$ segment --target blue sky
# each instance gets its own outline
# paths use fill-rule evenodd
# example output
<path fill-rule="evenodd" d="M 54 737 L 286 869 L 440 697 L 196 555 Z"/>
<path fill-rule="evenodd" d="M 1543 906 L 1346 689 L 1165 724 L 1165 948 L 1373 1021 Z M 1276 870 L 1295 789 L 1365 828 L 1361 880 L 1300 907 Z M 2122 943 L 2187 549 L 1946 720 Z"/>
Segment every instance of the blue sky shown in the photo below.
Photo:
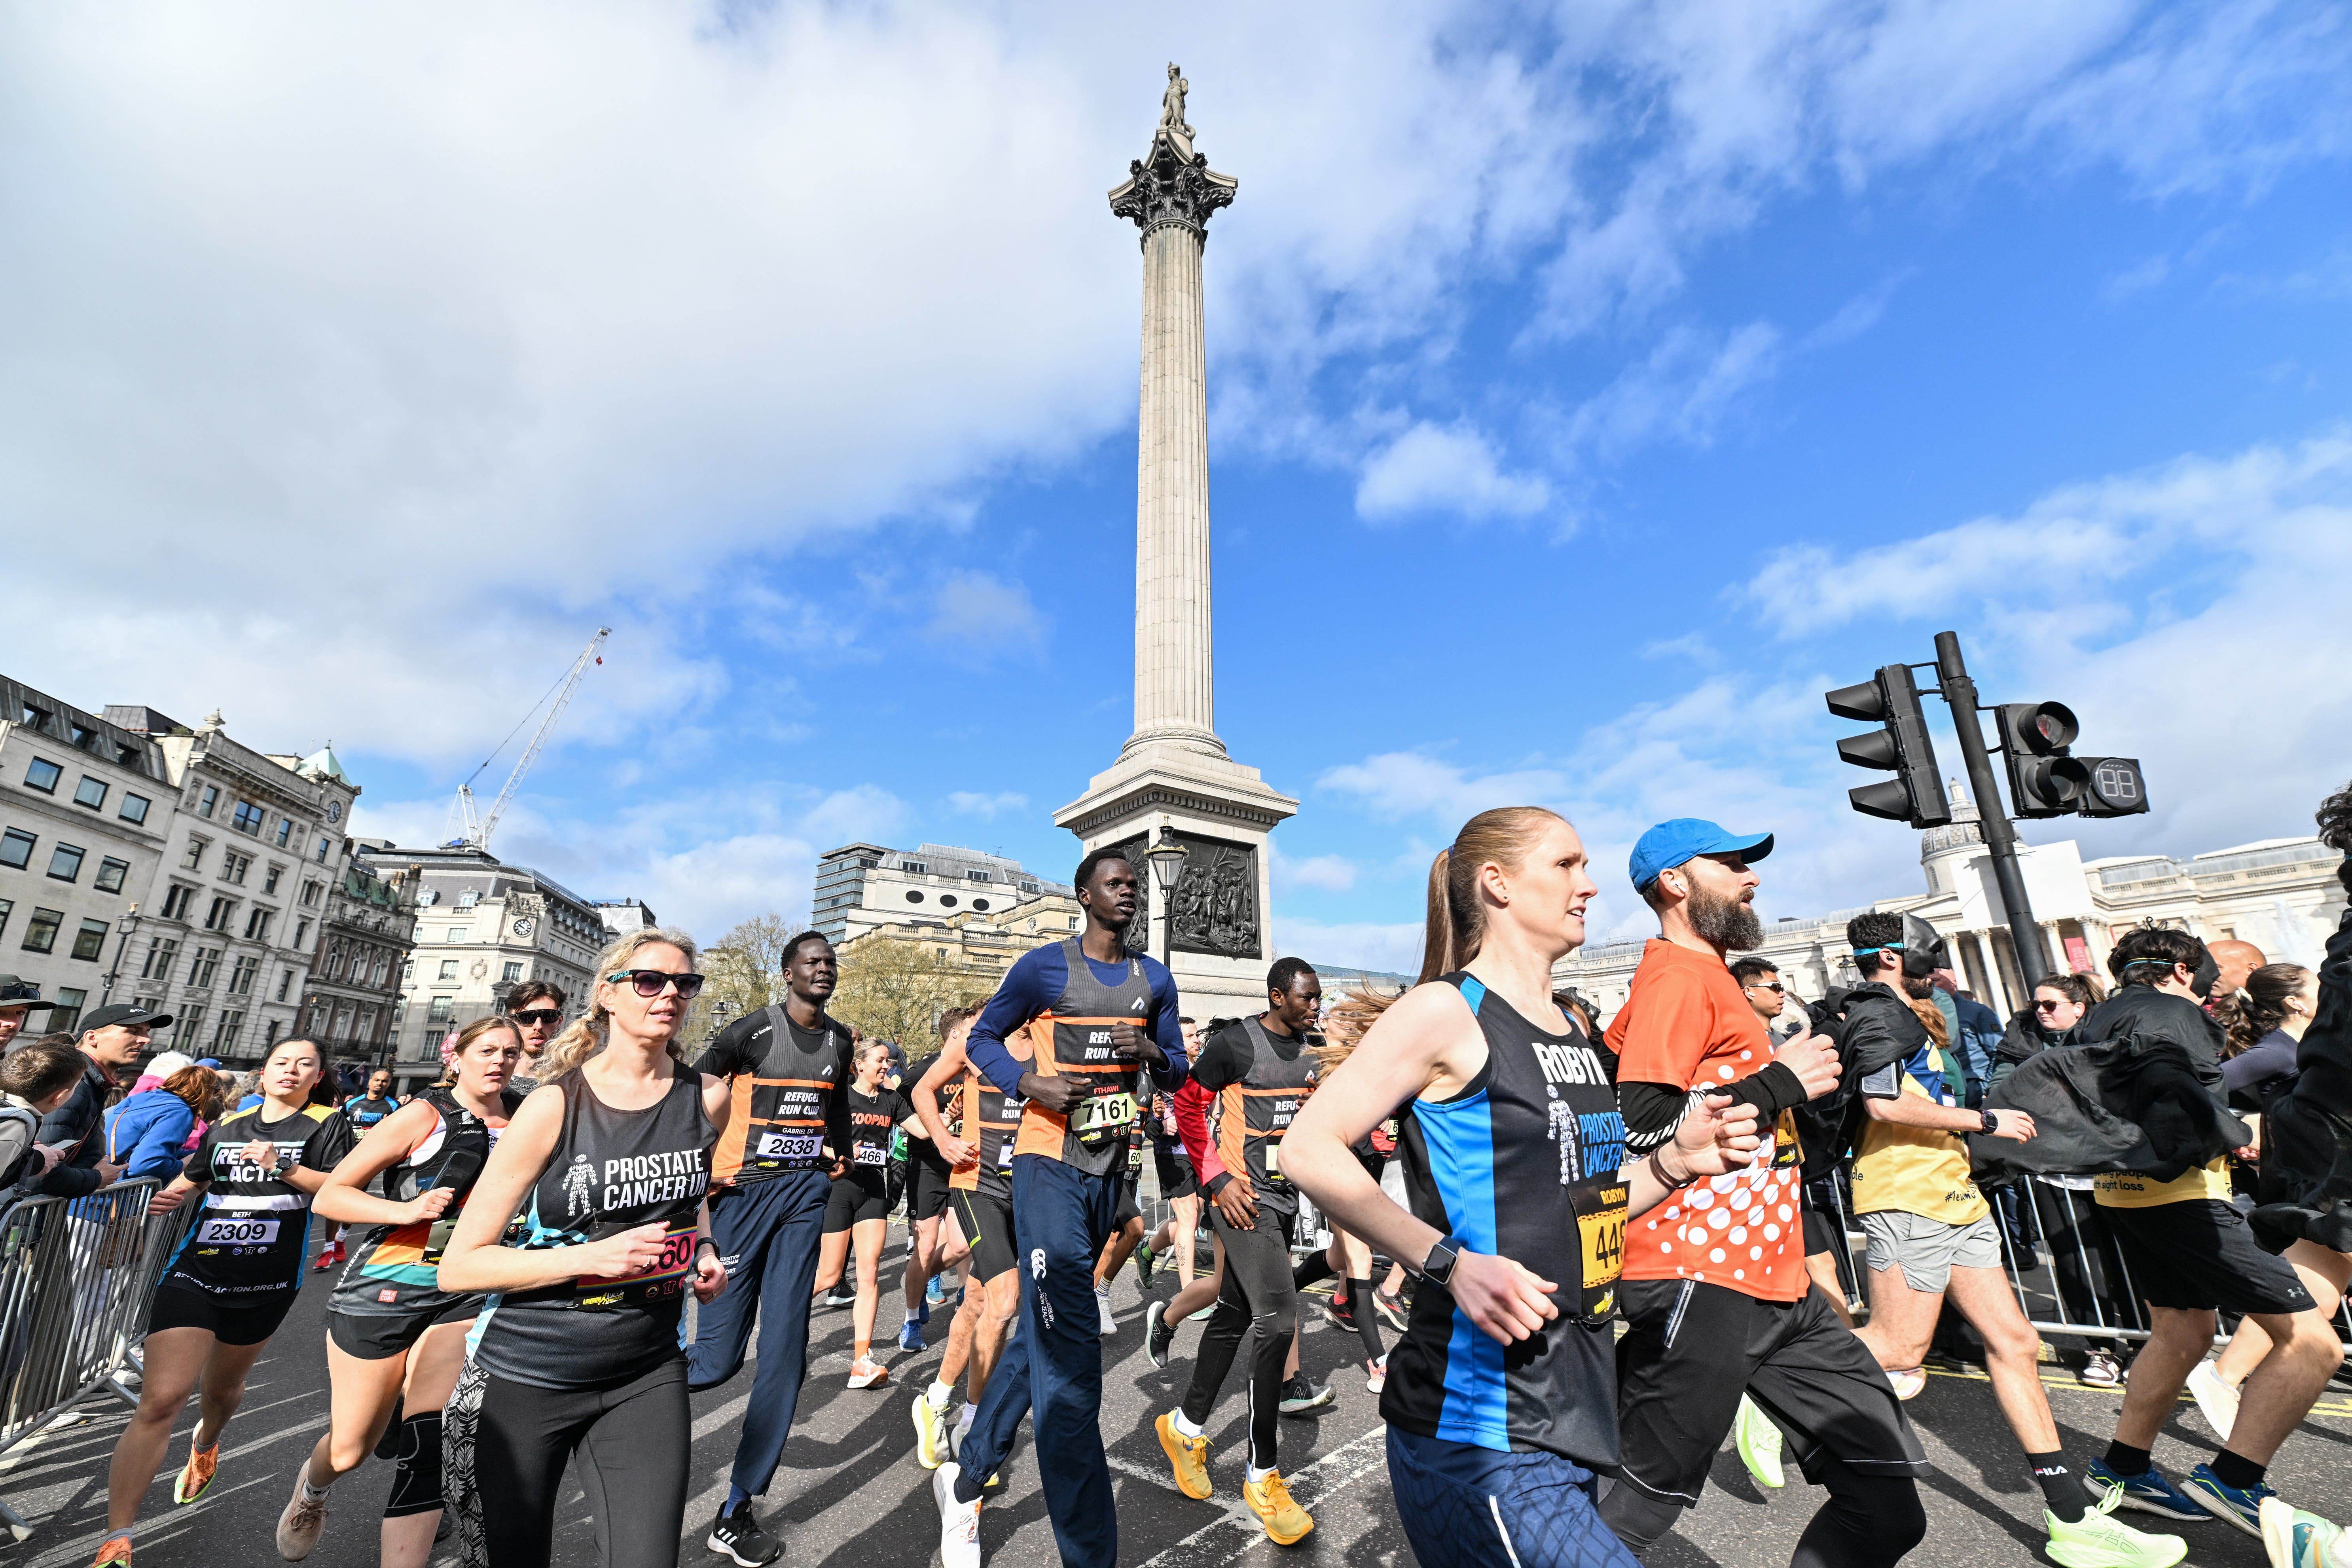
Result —
<path fill-rule="evenodd" d="M 1276 940 L 1327 963 L 1412 963 L 1426 859 L 1470 811 L 1531 799 L 1567 810 L 1603 863 L 1601 931 L 1640 930 L 1622 857 L 1647 822 L 1687 812 L 1780 833 L 1761 901 L 1800 914 L 1916 889 L 1914 836 L 1850 812 L 1821 693 L 1960 631 L 1987 698 L 2069 701 L 2092 749 L 2142 756 L 2156 807 L 2144 818 L 2031 827 L 2097 854 L 2195 851 L 2305 831 L 2317 796 L 2347 776 L 2352 487 L 2352 23 L 2328 5 L 1973 5 L 1196 7 L 1177 19 L 1083 6 L 421 6 L 398 16 L 19 13 L 0 26 L 8 298 L 0 301 L 0 497 L 25 581 L 77 584 L 16 625 L 7 669 L 82 704 L 142 700 L 277 750 L 333 740 L 364 788 L 359 829 L 414 839 L 600 623 L 615 634 L 495 845 L 595 896 L 636 895 L 710 936 L 746 913 L 804 908 L 813 855 L 852 837 L 975 843 L 1066 876 L 1075 842 L 1050 823 L 1129 729 L 1138 249 L 1102 195 L 1146 145 L 1167 58 L 1185 65 L 1199 147 L 1242 184 L 1207 248 L 1220 731 L 1302 806 L 1276 837 Z"/>

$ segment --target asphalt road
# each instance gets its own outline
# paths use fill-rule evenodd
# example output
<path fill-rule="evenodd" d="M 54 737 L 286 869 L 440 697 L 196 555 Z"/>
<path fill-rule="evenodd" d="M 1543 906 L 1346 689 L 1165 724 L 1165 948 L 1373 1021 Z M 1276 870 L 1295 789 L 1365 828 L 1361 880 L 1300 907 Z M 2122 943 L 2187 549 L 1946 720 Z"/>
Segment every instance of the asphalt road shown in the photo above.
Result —
<path fill-rule="evenodd" d="M 1106 1342 L 1105 1431 L 1118 1491 L 1124 1563 L 1156 1568 L 1223 1568 L 1228 1564 L 1411 1565 L 1387 1480 L 1376 1401 L 1351 1365 L 1356 1338 L 1311 1321 L 1302 1349 L 1306 1368 L 1338 1389 L 1337 1405 L 1320 1420 L 1285 1420 L 1283 1467 L 1318 1529 L 1288 1553 L 1268 1542 L 1237 1499 L 1244 1420 L 1239 1386 L 1230 1387 L 1212 1427 L 1215 1498 L 1194 1502 L 1173 1489 L 1150 1422 L 1180 1397 L 1199 1326 L 1186 1325 L 1169 1369 L 1154 1369 L 1142 1351 L 1143 1306 L 1131 1268 L 1113 1288 L 1120 1331 Z M 791 1568 L 916 1568 L 935 1559 L 937 1524 L 925 1472 L 914 1463 L 908 1404 L 940 1353 L 891 1354 L 892 1378 L 877 1391 L 848 1391 L 849 1312 L 819 1313 L 799 1423 L 761 1515 L 787 1545 Z M 322 1276 L 314 1275 L 282 1331 L 255 1372 L 244 1408 L 226 1434 L 219 1479 L 209 1497 L 184 1510 L 170 1502 L 170 1477 L 184 1455 L 194 1406 L 182 1420 L 165 1471 L 147 1497 L 141 1568 L 243 1568 L 277 1562 L 271 1538 L 296 1466 L 326 1422 Z M 1931 1532 L 1912 1563 L 1971 1564 L 2040 1560 L 2039 1497 L 1981 1377 L 1939 1373 L 1909 1409 L 1936 1468 L 1924 1488 Z M 35 1522 L 27 1542 L 0 1548 L 0 1565 L 78 1568 L 90 1561 L 103 1522 L 105 1464 L 123 1419 L 120 1405 L 91 1404 L 92 1419 L 47 1438 L 0 1478 L 0 1494 Z M 1727 1449 L 1702 1505 L 1651 1554 L 1654 1568 L 1776 1568 L 1785 1563 L 1818 1498 L 1793 1470 L 1784 1492 L 1761 1493 Z M 2344 1513 L 2352 1454 L 2352 1400 L 2338 1384 L 2283 1451 L 2271 1477 L 2289 1499 Z M 751 1373 L 696 1399 L 694 1475 L 701 1490 L 690 1504 L 682 1564 L 719 1563 L 700 1543 L 720 1500 Z M 1038 1476 L 1024 1444 L 1007 1468 L 1005 1494 L 984 1510 L 983 1543 L 998 1568 L 1045 1568 L 1057 1562 Z M 389 1467 L 372 1464 L 340 1484 L 327 1538 L 309 1561 L 326 1568 L 373 1565 L 376 1517 L 390 1483 Z M 2044 1380 L 2068 1450 L 2080 1459 L 2104 1450 L 2119 1396 L 2083 1388 L 2055 1367 Z M 2212 1522 L 2186 1527 L 2192 1563 L 2259 1568 L 2260 1542 Z M 2212 1443 L 2185 1402 L 2156 1454 L 2176 1475 L 2208 1456 Z M 593 1564 L 593 1530 L 573 1490 L 561 1528 L 558 1563 Z"/>

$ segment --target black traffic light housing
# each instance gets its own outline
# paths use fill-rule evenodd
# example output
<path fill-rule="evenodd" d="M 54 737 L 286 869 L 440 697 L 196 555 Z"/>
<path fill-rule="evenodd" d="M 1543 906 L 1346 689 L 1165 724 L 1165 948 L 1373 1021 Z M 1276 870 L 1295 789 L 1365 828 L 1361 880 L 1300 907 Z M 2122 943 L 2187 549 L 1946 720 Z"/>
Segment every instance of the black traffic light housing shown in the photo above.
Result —
<path fill-rule="evenodd" d="M 1839 741 L 1839 756 L 1854 765 L 1895 771 L 1895 779 L 1850 789 L 1853 806 L 1864 814 L 1901 821 L 1920 828 L 1949 823 L 1952 811 L 1944 792 L 1916 684 L 1908 665 L 1882 667 L 1873 680 L 1828 692 L 1828 710 L 1839 717 L 1883 723 L 1883 729 Z"/>
<path fill-rule="evenodd" d="M 2062 703 L 2006 703 L 1994 708 L 2015 816 L 2039 818 L 2067 815 L 2107 816 L 2135 814 L 2149 809 L 2138 764 L 2136 759 L 2074 757 L 2070 749 L 2080 730 L 2074 713 Z"/>

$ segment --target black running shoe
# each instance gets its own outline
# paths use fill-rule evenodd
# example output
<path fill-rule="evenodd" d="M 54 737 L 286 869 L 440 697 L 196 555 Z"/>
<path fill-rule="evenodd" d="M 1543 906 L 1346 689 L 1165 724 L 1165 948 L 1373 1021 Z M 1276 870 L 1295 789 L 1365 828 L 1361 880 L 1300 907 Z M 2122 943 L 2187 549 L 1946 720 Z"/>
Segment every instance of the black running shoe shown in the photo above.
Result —
<path fill-rule="evenodd" d="M 1147 1320 L 1147 1353 L 1154 1367 L 1166 1367 L 1176 1331 L 1175 1325 L 1169 1321 L 1164 1303 L 1154 1301 L 1149 1310 Z"/>
<path fill-rule="evenodd" d="M 1348 1296 L 1336 1291 L 1325 1309 L 1326 1319 L 1335 1327 L 1349 1332 L 1356 1332 L 1357 1325 Z"/>
<path fill-rule="evenodd" d="M 1330 1407 L 1335 1401 L 1330 1386 L 1315 1384 L 1301 1372 L 1293 1375 L 1284 1385 L 1278 1407 L 1281 1414 L 1287 1415 L 1315 1415 Z"/>
<path fill-rule="evenodd" d="M 721 1512 L 716 1520 L 705 1544 L 711 1552 L 728 1557 L 743 1568 L 759 1568 L 775 1561 L 782 1552 L 782 1545 L 764 1532 L 755 1517 L 748 1499 L 731 1513 Z"/>
<path fill-rule="evenodd" d="M 822 1303 L 826 1309 L 836 1310 L 853 1306 L 856 1300 L 856 1289 L 844 1284 L 835 1286 L 822 1300 Z"/>
<path fill-rule="evenodd" d="M 1402 1334 L 1407 1331 L 1409 1325 L 1407 1304 L 1402 1299 L 1376 1290 L 1374 1297 L 1375 1314 L 1393 1331 Z"/>

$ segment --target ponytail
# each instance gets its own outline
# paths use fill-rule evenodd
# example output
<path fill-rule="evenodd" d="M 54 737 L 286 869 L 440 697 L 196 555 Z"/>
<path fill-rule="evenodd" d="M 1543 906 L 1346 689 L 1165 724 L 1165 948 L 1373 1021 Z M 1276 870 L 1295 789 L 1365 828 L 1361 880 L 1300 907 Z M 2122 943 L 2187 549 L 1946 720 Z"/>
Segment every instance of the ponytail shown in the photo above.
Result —
<path fill-rule="evenodd" d="M 1566 820 L 1546 807 L 1520 806 L 1490 809 L 1475 816 L 1459 830 L 1452 845 L 1433 858 L 1427 884 L 1424 944 L 1417 984 L 1425 984 L 1463 969 L 1477 956 L 1485 937 L 1485 914 L 1478 889 L 1479 873 L 1489 864 L 1509 869 L 1522 863 L 1550 824 Z M 1332 1034 L 1339 1034 L 1343 1013 L 1358 1037 L 1403 992 L 1385 995 L 1366 987 L 1351 991 L 1334 1012 Z"/>

